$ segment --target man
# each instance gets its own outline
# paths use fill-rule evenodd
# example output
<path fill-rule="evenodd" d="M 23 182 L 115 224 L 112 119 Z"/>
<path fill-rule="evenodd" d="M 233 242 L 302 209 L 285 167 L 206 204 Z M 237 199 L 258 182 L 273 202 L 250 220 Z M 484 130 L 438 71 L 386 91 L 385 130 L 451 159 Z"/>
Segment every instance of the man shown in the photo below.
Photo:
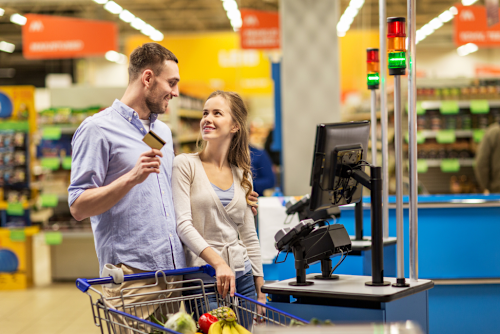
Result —
<path fill-rule="evenodd" d="M 480 186 L 484 191 L 485 194 L 496 193 L 500 193 L 500 124 L 497 121 L 489 126 L 480 144 L 476 154 L 475 175 Z"/>
<path fill-rule="evenodd" d="M 165 124 L 157 120 L 157 115 L 165 113 L 170 100 L 179 95 L 178 83 L 180 79 L 177 59 L 173 53 L 156 43 L 147 43 L 133 51 L 130 57 L 128 86 L 121 100 L 115 100 L 112 106 L 85 120 L 75 132 L 72 143 L 73 148 L 71 182 L 68 190 L 70 210 L 76 221 L 90 216 L 101 274 L 105 264 L 112 264 L 122 269 L 125 275 L 151 271 L 185 268 L 183 247 L 177 235 L 171 188 L 171 178 L 174 155 L 171 131 Z M 102 288 L 105 298 L 119 297 L 122 288 L 135 288 L 123 291 L 125 295 L 163 290 L 167 290 L 167 282 L 161 278 L 157 287 L 144 290 L 142 286 L 155 283 L 155 279 L 146 281 L 126 282 L 118 288 Z M 151 149 L 141 140 L 151 129 L 166 142 L 161 150 Z M 143 302 L 148 299 L 155 299 L 157 295 L 125 298 L 125 304 Z M 136 315 L 145 318 L 155 311 L 154 307 L 147 310 L 140 310 Z M 108 306 L 120 309 L 121 299 L 108 301 Z M 115 317 L 114 321 L 125 327 L 123 319 Z M 167 281 L 171 282 L 178 278 L 169 277 Z M 129 322 L 128 326 L 137 327 Z"/>

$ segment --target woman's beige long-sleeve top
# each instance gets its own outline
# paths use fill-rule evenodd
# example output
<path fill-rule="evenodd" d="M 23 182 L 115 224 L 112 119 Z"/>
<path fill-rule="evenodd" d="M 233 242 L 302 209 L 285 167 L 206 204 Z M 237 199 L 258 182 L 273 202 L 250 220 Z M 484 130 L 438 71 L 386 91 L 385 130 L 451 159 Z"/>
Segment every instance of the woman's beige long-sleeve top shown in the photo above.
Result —
<path fill-rule="evenodd" d="M 245 199 L 245 189 L 241 186 L 242 172 L 239 168 L 231 165 L 234 185 L 234 197 L 228 205 L 224 207 L 211 185 L 198 154 L 180 154 L 174 160 L 172 180 L 173 197 L 177 224 L 177 232 L 184 245 L 187 266 L 201 266 L 207 263 L 198 256 L 209 246 L 222 257 L 234 272 L 244 270 L 244 263 L 247 259 L 251 260 L 253 276 L 263 276 L 263 272 L 259 241 L 256 232 L 253 214 Z"/>

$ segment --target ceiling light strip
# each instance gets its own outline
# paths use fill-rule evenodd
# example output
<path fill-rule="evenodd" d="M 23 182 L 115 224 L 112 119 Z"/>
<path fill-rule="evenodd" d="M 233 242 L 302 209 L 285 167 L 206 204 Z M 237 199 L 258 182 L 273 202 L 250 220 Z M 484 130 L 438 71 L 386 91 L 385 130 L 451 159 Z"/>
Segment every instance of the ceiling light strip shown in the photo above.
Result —
<path fill-rule="evenodd" d="M 137 17 L 129 11 L 125 9 L 115 2 L 106 0 L 92 0 L 99 4 L 103 5 L 104 9 L 115 15 L 119 15 L 119 18 L 123 21 L 130 24 L 132 28 L 138 30 L 145 35 L 149 37 L 154 41 L 163 41 L 164 37 L 163 33 L 148 24 L 144 21 Z"/>
<path fill-rule="evenodd" d="M 416 33 L 416 44 L 423 40 L 428 36 L 435 32 L 435 31 L 443 26 L 443 24 L 452 20 L 454 16 L 458 14 L 458 11 L 456 7 L 452 6 L 451 8 L 445 11 L 435 18 L 420 28 Z"/>
<path fill-rule="evenodd" d="M 223 7 L 226 11 L 227 16 L 234 31 L 238 31 L 241 26 L 242 26 L 242 22 L 241 13 L 238 8 L 238 5 L 235 0 L 222 0 L 222 3 Z"/>
<path fill-rule="evenodd" d="M 348 6 L 341 17 L 337 25 L 337 34 L 339 37 L 343 37 L 349 29 L 352 23 L 364 4 L 365 0 L 351 0 Z"/>

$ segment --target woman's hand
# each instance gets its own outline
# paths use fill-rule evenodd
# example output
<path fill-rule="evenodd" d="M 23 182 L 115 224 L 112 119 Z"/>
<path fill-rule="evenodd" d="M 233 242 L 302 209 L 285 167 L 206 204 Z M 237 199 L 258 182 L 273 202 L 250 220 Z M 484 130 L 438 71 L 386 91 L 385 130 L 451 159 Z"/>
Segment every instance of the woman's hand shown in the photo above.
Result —
<path fill-rule="evenodd" d="M 267 301 L 265 293 L 262 292 L 261 289 L 264 284 L 264 282 L 263 277 L 257 276 L 254 277 L 254 278 L 256 293 L 257 291 L 257 301 L 265 305 Z M 265 308 L 257 304 L 257 308 L 256 313 L 260 315 L 266 315 Z M 262 323 L 266 321 L 261 317 L 258 317 L 258 316 L 253 319 L 258 322 L 256 323 Z"/>
<path fill-rule="evenodd" d="M 231 297 L 234 297 L 235 289 L 235 275 L 229 266 L 224 262 L 215 267 L 216 272 L 217 286 L 217 291 L 221 294 L 224 299 L 229 291 Z"/>

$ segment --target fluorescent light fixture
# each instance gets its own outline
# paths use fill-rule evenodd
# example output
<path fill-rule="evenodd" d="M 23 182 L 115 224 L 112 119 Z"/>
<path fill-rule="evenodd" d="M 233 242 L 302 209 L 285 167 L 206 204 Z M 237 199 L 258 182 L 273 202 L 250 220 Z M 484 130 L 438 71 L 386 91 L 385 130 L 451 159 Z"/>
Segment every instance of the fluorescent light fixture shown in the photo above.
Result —
<path fill-rule="evenodd" d="M 348 15 L 346 16 L 350 17 L 354 18 L 358 13 L 358 9 L 350 6 L 348 7 L 347 7 L 343 15 Z"/>
<path fill-rule="evenodd" d="M 478 50 L 478 46 L 472 43 L 468 43 L 457 48 L 457 54 L 460 56 L 465 56 Z"/>
<path fill-rule="evenodd" d="M 223 4 L 223 8 L 228 12 L 233 10 L 237 10 L 238 8 L 237 3 L 233 0 L 229 1 L 224 1 Z"/>
<path fill-rule="evenodd" d="M 162 41 L 164 39 L 164 35 L 160 32 L 161 31 L 155 30 L 150 36 L 151 39 L 155 41 Z"/>
<path fill-rule="evenodd" d="M 458 10 L 455 6 L 451 6 L 453 7 L 450 7 L 449 11 L 454 15 L 457 15 L 458 14 Z"/>
<path fill-rule="evenodd" d="M 448 9 L 441 14 L 437 17 L 444 23 L 448 22 L 453 19 L 454 15 Z"/>
<path fill-rule="evenodd" d="M 104 9 L 113 14 L 118 14 L 122 12 L 123 8 L 119 5 L 113 1 L 109 1 L 104 5 Z"/>
<path fill-rule="evenodd" d="M 473 4 L 479 0 L 462 0 L 462 5 L 467 6 L 469 6 Z"/>
<path fill-rule="evenodd" d="M 0 8 L 0 16 L 3 16 L 5 12 L 6 11 L 2 8 Z"/>
<path fill-rule="evenodd" d="M 363 5 L 365 1 L 366 0 L 351 0 L 350 5 L 351 6 L 352 6 L 357 9 L 360 9 Z"/>
<path fill-rule="evenodd" d="M 153 33 L 155 32 L 155 27 L 154 29 L 151 25 L 147 24 L 141 29 L 141 33 L 142 33 L 147 36 L 149 36 Z"/>
<path fill-rule="evenodd" d="M 237 18 L 235 19 L 231 19 L 231 21 L 230 21 L 232 26 L 236 28 L 241 28 L 242 24 L 242 20 L 241 18 Z"/>
<path fill-rule="evenodd" d="M 346 35 L 346 31 L 337 30 L 337 36 L 340 37 L 344 37 Z"/>
<path fill-rule="evenodd" d="M 95 2 L 99 4 L 105 4 L 109 1 L 107 0 L 92 0 Z"/>
<path fill-rule="evenodd" d="M 125 54 L 118 53 L 118 60 L 117 58 L 116 63 L 121 64 L 123 65 L 127 63 L 127 56 L 123 55 Z"/>
<path fill-rule="evenodd" d="M 147 24 L 144 21 L 137 17 L 136 18 L 132 20 L 131 25 L 134 29 L 140 30 Z"/>
<path fill-rule="evenodd" d="M 121 20 L 127 23 L 133 22 L 132 21 L 135 17 L 134 15 L 127 10 L 123 10 L 120 14 L 119 17 Z"/>
<path fill-rule="evenodd" d="M 419 30 L 427 36 L 431 34 L 436 30 L 434 29 L 428 24 L 425 25 Z"/>
<path fill-rule="evenodd" d="M 12 53 L 15 49 L 15 44 L 10 43 L 3 41 L 1 41 L 0 44 L 0 51 L 6 52 L 8 53 Z"/>
<path fill-rule="evenodd" d="M 230 11 L 227 12 L 227 16 L 229 19 L 230 20 L 238 18 L 241 18 L 241 14 L 239 10 L 237 9 Z"/>
<path fill-rule="evenodd" d="M 27 21 L 27 18 L 17 13 L 16 13 L 12 15 L 11 14 L 10 21 L 13 23 L 20 25 L 25 25 Z"/>
<path fill-rule="evenodd" d="M 349 24 L 348 24 L 345 22 L 342 21 L 337 24 L 337 31 L 341 31 L 346 32 L 349 28 Z"/>
<path fill-rule="evenodd" d="M 112 62 L 116 62 L 119 58 L 119 56 L 118 52 L 114 51 L 107 51 L 105 55 L 105 59 Z"/>
<path fill-rule="evenodd" d="M 354 17 L 348 16 L 343 15 L 340 21 L 339 20 L 339 24 L 340 22 L 344 22 L 346 25 L 350 26 L 352 23 L 354 19 Z"/>
<path fill-rule="evenodd" d="M 435 18 L 428 23 L 434 30 L 441 28 L 439 27 L 442 27 L 443 23 L 439 18 Z"/>

